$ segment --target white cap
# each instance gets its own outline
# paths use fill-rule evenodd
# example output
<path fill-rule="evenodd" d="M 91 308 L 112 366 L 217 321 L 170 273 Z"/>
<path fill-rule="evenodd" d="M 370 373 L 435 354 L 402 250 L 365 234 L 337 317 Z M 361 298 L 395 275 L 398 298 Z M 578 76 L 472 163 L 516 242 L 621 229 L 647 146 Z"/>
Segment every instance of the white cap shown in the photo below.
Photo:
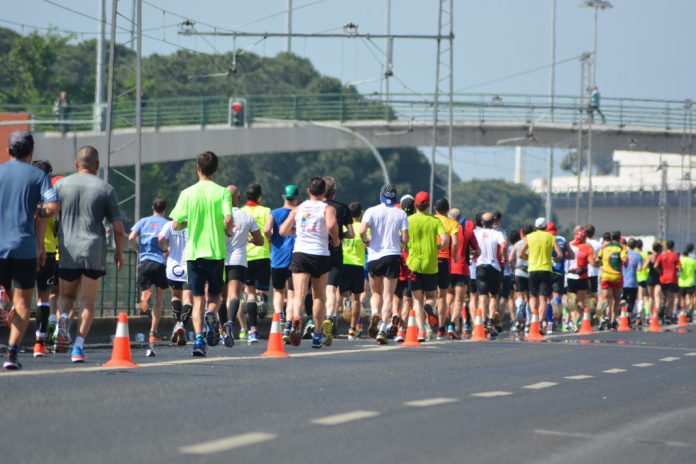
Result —
<path fill-rule="evenodd" d="M 406 194 L 402 196 L 400 200 L 400 203 L 404 202 L 405 199 L 410 199 L 415 201 L 415 199 L 412 195 L 408 194 Z"/>
<path fill-rule="evenodd" d="M 536 219 L 535 223 L 535 227 L 538 228 L 544 228 L 548 225 L 547 224 L 546 218 L 542 217 L 540 217 Z"/>

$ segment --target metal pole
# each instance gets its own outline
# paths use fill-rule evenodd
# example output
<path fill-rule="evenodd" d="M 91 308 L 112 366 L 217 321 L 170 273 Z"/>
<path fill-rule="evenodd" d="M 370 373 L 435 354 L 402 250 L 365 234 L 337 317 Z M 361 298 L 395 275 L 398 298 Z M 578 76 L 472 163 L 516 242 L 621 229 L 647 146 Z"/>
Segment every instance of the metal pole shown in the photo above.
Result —
<path fill-rule="evenodd" d="M 557 0 L 552 0 L 551 31 L 551 57 L 550 80 L 549 84 L 550 88 L 550 116 L 551 122 L 554 122 L 555 88 L 555 72 L 556 50 L 556 14 Z M 546 219 L 550 221 L 552 216 L 553 172 L 554 164 L 554 146 L 550 145 L 548 155 L 547 178 L 547 186 L 545 212 Z"/>
<path fill-rule="evenodd" d="M 292 20 L 293 0 L 287 0 L 287 23 L 286 28 L 287 34 L 286 41 L 286 52 L 291 54 L 292 48 Z"/>
<path fill-rule="evenodd" d="M 130 39 L 131 49 L 135 50 L 136 46 L 135 41 L 136 26 L 137 16 L 137 0 L 132 0 L 132 7 L 131 24 L 130 33 L 131 37 Z"/>
<path fill-rule="evenodd" d="M 103 177 L 107 183 L 109 179 L 111 148 L 112 117 L 113 99 L 114 70 L 115 56 L 116 26 L 118 7 L 118 0 L 112 0 L 111 28 L 110 32 L 109 55 L 109 70 L 107 86 L 107 98 L 106 131 L 106 160 Z"/>
<path fill-rule="evenodd" d="M 575 225 L 580 225 L 580 207 L 581 185 L 582 163 L 582 145 L 583 113 L 585 110 L 584 100 L 585 74 L 585 64 L 586 60 L 584 56 L 581 62 L 580 91 L 580 96 L 578 128 L 577 156 L 577 175 L 575 215 Z"/>
<path fill-rule="evenodd" d="M 597 39 L 598 35 L 597 33 L 598 13 L 598 9 L 596 6 L 594 9 L 594 15 L 593 38 L 593 57 L 592 62 L 591 85 L 592 87 L 596 85 L 596 75 L 597 53 Z"/>
<path fill-rule="evenodd" d="M 141 136 L 142 116 L 142 71 L 141 67 L 142 55 L 142 0 L 136 0 L 137 4 L 136 25 L 137 32 L 136 35 L 136 104 L 135 113 L 136 135 L 136 152 L 135 177 L 135 199 L 134 218 L 136 222 L 140 219 L 141 195 L 141 175 L 142 153 L 142 140 Z"/>
<path fill-rule="evenodd" d="M 100 0 L 99 5 L 99 33 L 97 37 L 96 64 L 95 93 L 95 102 L 93 112 L 93 118 L 95 122 L 93 124 L 93 130 L 98 131 L 102 129 L 102 120 L 104 97 L 104 62 L 105 32 L 106 0 Z"/>
<path fill-rule="evenodd" d="M 436 57 L 435 80 L 435 86 L 433 110 L 433 125 L 431 159 L 431 167 L 429 191 L 432 203 L 433 201 L 436 164 L 435 162 L 437 146 L 438 113 L 439 109 L 439 91 L 440 65 L 441 41 L 439 37 L 436 41 Z M 438 27 L 438 36 L 442 26 L 442 5 L 445 0 L 439 0 Z"/>
<path fill-rule="evenodd" d="M 587 158 L 588 180 L 588 212 L 587 216 L 589 225 L 592 223 L 593 193 L 592 177 L 593 175 L 592 168 L 593 170 L 592 157 L 592 131 L 593 119 L 594 115 L 593 114 L 588 117 L 587 142 Z"/>
<path fill-rule="evenodd" d="M 386 59 L 386 64 L 383 71 L 384 79 L 384 93 L 385 101 L 388 105 L 390 91 L 389 80 L 392 70 L 392 66 L 393 40 L 389 38 L 385 39 Z M 391 35 L 391 0 L 386 0 L 386 35 Z"/>
<path fill-rule="evenodd" d="M 449 116 L 448 139 L 448 200 L 453 203 L 452 190 L 453 166 L 453 101 L 454 85 L 453 81 L 454 65 L 453 42 L 453 23 L 454 19 L 453 8 L 454 0 L 450 0 L 450 11 L 449 9 L 450 25 L 449 54 L 449 66 L 450 70 L 449 77 Z"/>

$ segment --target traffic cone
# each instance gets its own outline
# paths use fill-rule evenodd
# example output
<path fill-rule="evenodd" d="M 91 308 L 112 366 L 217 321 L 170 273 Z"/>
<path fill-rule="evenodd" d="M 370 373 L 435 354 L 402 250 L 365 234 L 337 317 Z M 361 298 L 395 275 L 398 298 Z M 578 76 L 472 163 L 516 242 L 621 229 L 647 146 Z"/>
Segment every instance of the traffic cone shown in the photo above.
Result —
<path fill-rule="evenodd" d="M 118 322 L 113 344 L 112 359 L 103 365 L 107 367 L 138 367 L 138 365 L 132 361 L 130 342 L 128 323 L 128 318 L 126 312 L 121 312 L 118 316 Z"/>
<path fill-rule="evenodd" d="M 532 310 L 532 314 L 529 332 L 525 337 L 525 341 L 543 341 L 543 337 L 540 332 L 539 323 L 539 319 L 538 310 Z"/>
<path fill-rule="evenodd" d="M 282 330 L 280 322 L 280 313 L 274 313 L 266 352 L 260 355 L 262 357 L 288 357 L 288 355 L 284 349 L 284 344 L 282 338 Z"/>
<path fill-rule="evenodd" d="M 686 312 L 683 308 L 680 312 L 677 326 L 678 326 L 677 332 L 680 333 L 685 333 L 689 332 L 684 328 L 688 326 L 688 321 Z"/>
<path fill-rule="evenodd" d="M 622 307 L 622 312 L 621 310 L 619 321 L 619 325 L 617 329 L 618 332 L 627 332 L 631 331 L 631 329 L 628 322 L 628 316 L 626 310 L 625 312 L 625 307 Z"/>
<path fill-rule="evenodd" d="M 591 319 L 589 307 L 585 307 L 584 310 L 583 317 L 580 330 L 576 333 L 583 335 L 592 334 Z"/>
<path fill-rule="evenodd" d="M 648 331 L 657 333 L 661 332 L 657 308 L 654 308 L 652 313 L 649 327 Z"/>
<path fill-rule="evenodd" d="M 482 311 L 480 308 L 476 310 L 476 315 L 474 319 L 474 323 L 472 335 L 470 339 L 472 341 L 487 341 L 484 330 L 482 318 Z"/>
<path fill-rule="evenodd" d="M 415 311 L 412 308 L 409 313 L 406 335 L 404 343 L 401 344 L 401 346 L 408 347 L 422 346 L 422 343 L 418 341 L 418 329 L 416 321 Z"/>

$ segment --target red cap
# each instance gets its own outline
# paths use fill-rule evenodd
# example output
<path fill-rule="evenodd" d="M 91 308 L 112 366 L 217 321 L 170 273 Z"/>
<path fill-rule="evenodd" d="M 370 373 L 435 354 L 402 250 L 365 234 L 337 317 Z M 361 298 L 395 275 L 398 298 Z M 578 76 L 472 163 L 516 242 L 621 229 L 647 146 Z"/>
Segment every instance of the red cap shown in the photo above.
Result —
<path fill-rule="evenodd" d="M 415 204 L 418 205 L 429 205 L 430 203 L 430 197 L 428 193 L 423 191 L 416 193 L 415 200 Z"/>
<path fill-rule="evenodd" d="M 52 178 L 51 181 L 52 186 L 56 186 L 55 185 L 59 180 L 63 179 L 63 176 L 56 176 Z"/>
<path fill-rule="evenodd" d="M 579 229 L 575 234 L 575 241 L 579 243 L 582 243 L 586 241 L 587 235 L 584 229 Z"/>
<path fill-rule="evenodd" d="M 554 222 L 550 222 L 547 224 L 546 231 L 555 235 L 557 234 L 557 230 L 556 226 Z"/>

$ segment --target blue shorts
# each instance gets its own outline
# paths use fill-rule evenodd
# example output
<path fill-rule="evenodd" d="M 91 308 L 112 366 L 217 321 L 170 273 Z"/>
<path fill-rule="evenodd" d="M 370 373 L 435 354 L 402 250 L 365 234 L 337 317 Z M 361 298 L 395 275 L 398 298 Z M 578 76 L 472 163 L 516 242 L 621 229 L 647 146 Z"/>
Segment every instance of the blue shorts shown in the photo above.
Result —
<path fill-rule="evenodd" d="M 218 260 L 198 259 L 194 261 L 187 261 L 188 284 L 194 296 L 206 296 L 206 284 L 208 284 L 208 297 L 217 297 L 222 293 L 224 282 L 223 278 L 225 269 L 224 260 Z"/>

